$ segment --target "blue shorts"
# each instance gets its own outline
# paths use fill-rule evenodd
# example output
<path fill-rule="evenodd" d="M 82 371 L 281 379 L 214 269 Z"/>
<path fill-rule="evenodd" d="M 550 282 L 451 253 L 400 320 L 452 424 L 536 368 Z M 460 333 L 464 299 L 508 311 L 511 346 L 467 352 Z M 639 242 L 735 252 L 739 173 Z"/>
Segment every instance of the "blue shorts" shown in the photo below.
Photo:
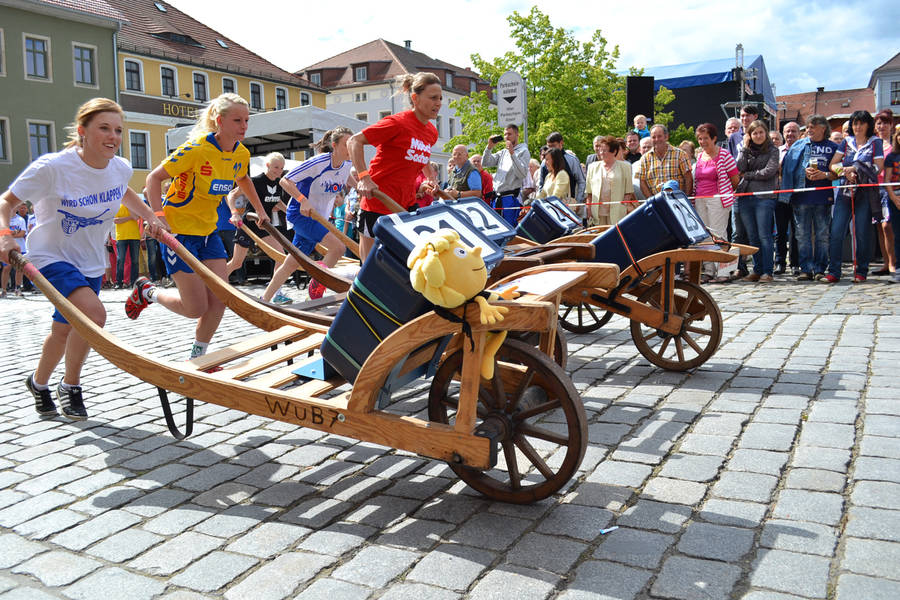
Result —
<path fill-rule="evenodd" d="M 307 255 L 311 255 L 317 245 L 329 232 L 327 228 L 315 220 L 311 218 L 300 215 L 299 218 L 291 220 L 295 233 L 292 243 L 302 252 Z"/>
<path fill-rule="evenodd" d="M 102 282 L 102 276 L 96 277 L 86 277 L 70 263 L 64 262 L 56 262 L 39 269 L 40 273 L 67 299 L 79 287 L 89 287 L 95 294 L 99 294 Z M 59 311 L 55 310 L 53 314 L 53 320 L 60 323 L 69 324 Z"/>
<path fill-rule="evenodd" d="M 206 236 L 179 234 L 175 235 L 176 239 L 194 256 L 202 261 L 214 259 L 227 259 L 227 253 L 221 238 L 216 231 Z M 167 274 L 171 275 L 180 271 L 188 273 L 194 272 L 170 247 L 165 246 L 164 259 Z"/>

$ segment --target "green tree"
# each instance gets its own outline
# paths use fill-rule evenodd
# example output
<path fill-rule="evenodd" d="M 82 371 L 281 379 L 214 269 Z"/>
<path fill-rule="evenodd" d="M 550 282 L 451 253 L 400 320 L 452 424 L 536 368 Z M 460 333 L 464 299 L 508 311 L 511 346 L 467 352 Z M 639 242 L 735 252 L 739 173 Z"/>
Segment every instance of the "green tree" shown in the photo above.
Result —
<path fill-rule="evenodd" d="M 507 19 L 516 49 L 490 61 L 486 60 L 476 53 L 471 56 L 473 68 L 495 87 L 500 76 L 507 71 L 516 71 L 525 78 L 527 89 L 529 149 L 535 156 L 549 133 L 559 131 L 563 133 L 566 147 L 582 158 L 592 151 L 592 141 L 595 135 L 622 135 L 626 128 L 625 93 L 625 77 L 616 73 L 616 62 L 619 57 L 618 45 L 610 48 L 600 30 L 596 30 L 588 42 L 578 42 L 570 31 L 552 25 L 550 18 L 533 6 L 528 14 L 523 15 L 515 10 Z M 496 107 L 482 91 L 449 103 L 463 124 L 463 132 L 450 140 L 443 149 L 450 150 L 455 144 L 464 144 L 481 150 L 490 135 L 502 132 L 497 120 Z M 655 98 L 656 122 L 663 118 L 667 124 L 673 115 L 661 111 L 675 96 L 669 89 L 661 88 Z"/>

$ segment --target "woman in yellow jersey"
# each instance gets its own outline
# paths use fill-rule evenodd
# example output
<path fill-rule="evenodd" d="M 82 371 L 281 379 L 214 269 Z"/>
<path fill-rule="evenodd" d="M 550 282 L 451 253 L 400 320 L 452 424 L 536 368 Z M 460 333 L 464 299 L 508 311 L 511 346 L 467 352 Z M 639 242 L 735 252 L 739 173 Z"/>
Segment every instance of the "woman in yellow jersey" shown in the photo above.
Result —
<path fill-rule="evenodd" d="M 250 201 L 262 221 L 268 219 L 248 174 L 250 153 L 240 142 L 245 136 L 249 118 L 249 104 L 237 94 L 225 93 L 211 101 L 201 114 L 187 141 L 179 147 L 147 176 L 146 195 L 154 212 L 165 220 L 181 243 L 216 274 L 225 280 L 227 255 L 221 239 L 216 233 L 217 207 L 236 183 Z M 177 290 L 160 290 L 144 277 L 138 279 L 126 303 L 126 314 L 133 320 L 151 303 L 156 302 L 172 311 L 189 318 L 198 318 L 191 358 L 203 355 L 223 316 L 225 307 L 208 289 L 200 278 L 170 248 L 164 250 L 164 261 L 167 271 L 177 286 Z M 161 193 L 162 182 L 170 178 L 172 182 L 163 200 Z M 240 215 L 232 210 L 232 221 L 239 225 Z"/>

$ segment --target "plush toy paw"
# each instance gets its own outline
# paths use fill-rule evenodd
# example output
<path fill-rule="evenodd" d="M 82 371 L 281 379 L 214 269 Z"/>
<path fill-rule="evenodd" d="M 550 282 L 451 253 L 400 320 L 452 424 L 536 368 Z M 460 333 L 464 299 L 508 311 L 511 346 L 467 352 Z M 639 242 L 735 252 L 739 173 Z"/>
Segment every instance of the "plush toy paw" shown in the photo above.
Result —
<path fill-rule="evenodd" d="M 493 324 L 502 321 L 505 315 L 509 310 L 507 307 L 495 306 L 488 303 L 488 300 L 481 296 L 476 296 L 475 300 L 480 309 L 480 320 L 481 324 Z"/>

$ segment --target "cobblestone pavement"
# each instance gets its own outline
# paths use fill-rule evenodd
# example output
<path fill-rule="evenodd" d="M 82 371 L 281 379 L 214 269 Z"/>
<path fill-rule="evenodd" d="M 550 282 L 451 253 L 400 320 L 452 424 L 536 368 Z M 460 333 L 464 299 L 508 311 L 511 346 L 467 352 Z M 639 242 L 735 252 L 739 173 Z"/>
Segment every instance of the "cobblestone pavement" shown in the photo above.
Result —
<path fill-rule="evenodd" d="M 133 600 L 153 598 L 255 600 L 290 598 L 362 599 L 539 598 L 646 598 L 780 600 L 803 598 L 900 599 L 900 402 L 891 373 L 900 363 L 900 288 L 875 279 L 863 285 L 796 283 L 782 279 L 772 284 L 710 286 L 725 317 L 725 334 L 718 353 L 692 374 L 665 372 L 653 367 L 635 351 L 625 319 L 616 317 L 598 334 L 570 337 L 569 369 L 584 401 L 590 425 L 590 445 L 579 474 L 558 496 L 524 508 L 488 501 L 459 482 L 444 464 L 395 450 L 201 404 L 193 437 L 178 443 L 166 430 L 154 389 L 92 354 L 85 371 L 88 422 L 39 421 L 22 384 L 49 326 L 49 305 L 39 296 L 0 301 L 3 346 L 0 379 L 0 600 L 60 598 Z M 193 324 L 153 306 L 134 324 L 123 317 L 124 292 L 102 292 L 111 314 L 107 330 L 154 355 L 177 359 L 187 354 Z M 212 347 L 241 338 L 252 328 L 228 314 Z M 425 383 L 402 398 L 411 414 L 424 409 Z"/>

